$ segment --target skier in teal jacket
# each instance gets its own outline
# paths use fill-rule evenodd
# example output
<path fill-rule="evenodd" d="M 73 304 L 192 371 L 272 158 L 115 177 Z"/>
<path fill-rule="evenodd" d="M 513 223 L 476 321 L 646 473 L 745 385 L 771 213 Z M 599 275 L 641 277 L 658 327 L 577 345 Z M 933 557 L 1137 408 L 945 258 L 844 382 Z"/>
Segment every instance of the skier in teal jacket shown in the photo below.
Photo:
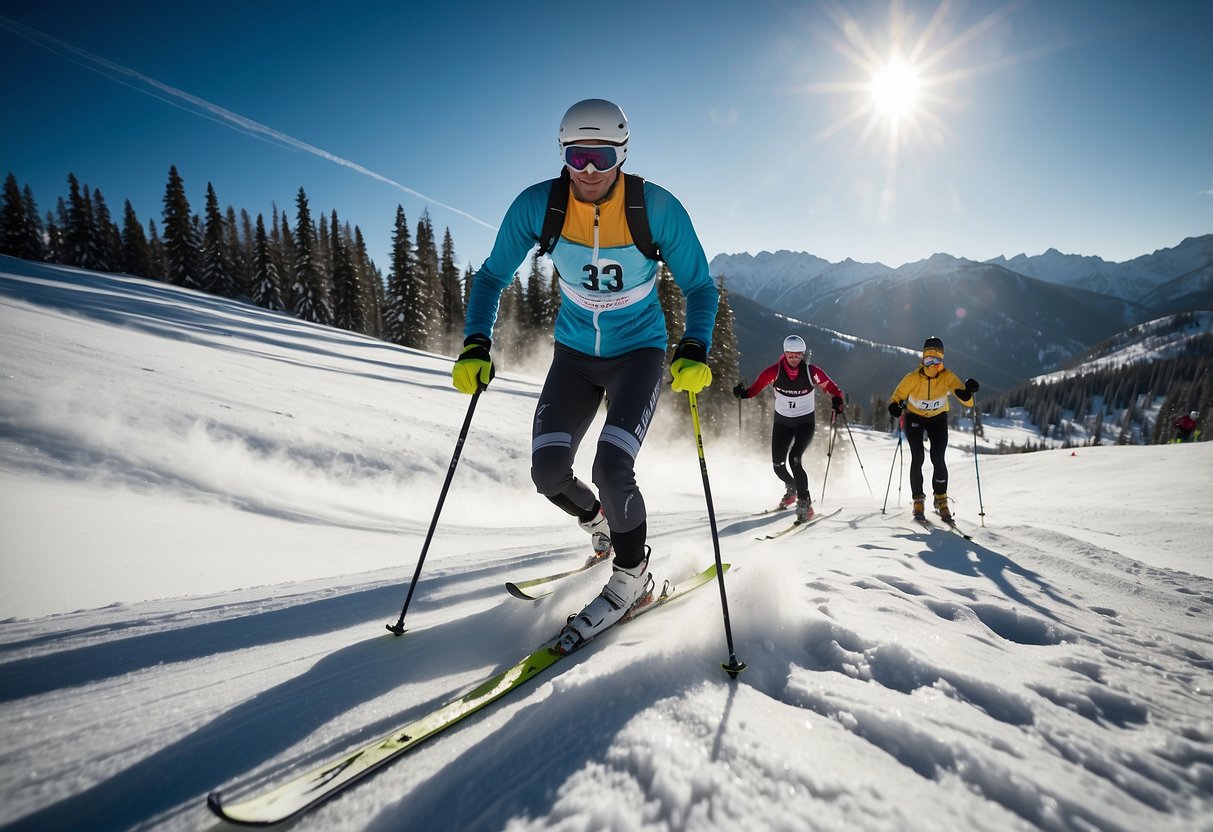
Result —
<path fill-rule="evenodd" d="M 621 618 L 649 586 L 646 505 L 635 479 L 635 462 L 659 398 L 668 336 L 657 290 L 658 263 L 638 248 L 628 224 L 623 167 L 630 137 L 626 117 L 616 104 L 597 98 L 573 104 L 561 122 L 558 144 L 567 176 L 529 186 L 514 200 L 503 221 L 488 259 L 473 277 L 467 310 L 464 348 L 452 371 L 453 386 L 469 395 L 488 386 L 495 372 L 490 352 L 500 296 L 543 233 L 552 188 L 569 188 L 563 224 L 549 255 L 558 273 L 562 300 L 556 321 L 554 357 L 534 413 L 531 476 L 539 492 L 576 519 L 592 536 L 596 552 L 614 551 L 614 571 L 603 591 L 567 627 L 560 645 L 567 650 Z M 686 210 L 670 192 L 645 180 L 642 194 L 652 240 L 686 299 L 686 327 L 670 365 L 673 390 L 698 393 L 712 381 L 707 364 L 718 301 L 705 254 Z M 607 402 L 606 422 L 600 435 L 591 474 L 599 495 L 573 474 L 573 458 L 605 395 Z"/>

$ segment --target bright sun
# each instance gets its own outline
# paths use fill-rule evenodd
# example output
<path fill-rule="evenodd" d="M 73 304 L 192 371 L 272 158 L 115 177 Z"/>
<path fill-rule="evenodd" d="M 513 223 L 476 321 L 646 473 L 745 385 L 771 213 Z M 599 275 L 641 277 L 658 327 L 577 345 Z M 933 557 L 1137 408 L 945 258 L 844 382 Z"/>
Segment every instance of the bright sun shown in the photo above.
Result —
<path fill-rule="evenodd" d="M 920 84 L 917 71 L 911 66 L 894 57 L 873 75 L 870 86 L 872 102 L 876 112 L 895 123 L 902 118 L 912 114 L 917 100 Z"/>

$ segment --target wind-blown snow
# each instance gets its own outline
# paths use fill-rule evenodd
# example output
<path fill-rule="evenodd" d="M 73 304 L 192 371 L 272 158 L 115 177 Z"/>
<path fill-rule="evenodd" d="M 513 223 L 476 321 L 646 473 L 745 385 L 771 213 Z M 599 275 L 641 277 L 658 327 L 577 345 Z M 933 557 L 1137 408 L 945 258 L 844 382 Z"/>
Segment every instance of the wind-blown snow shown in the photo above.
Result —
<path fill-rule="evenodd" d="M 0 258 L 0 823 L 7 829 L 211 828 L 204 795 L 215 787 L 235 796 L 369 741 L 453 698 L 544 643 L 605 581 L 605 566 L 557 584 L 555 595 L 533 604 L 508 597 L 502 583 L 570 568 L 586 556 L 589 538 L 530 487 L 529 420 L 540 380 L 503 371 L 480 401 L 401 639 L 382 629 L 398 617 L 469 401 L 449 388 L 449 361 L 160 284 Z M 734 682 L 719 667 L 728 657 L 719 592 L 709 587 L 625 626 L 301 820 L 297 829 L 538 829 L 1213 830 L 1213 513 L 1208 500 L 1213 444 L 1109 447 L 972 458 L 970 434 L 956 434 L 948 455 L 958 516 L 975 540 L 911 527 L 895 437 L 854 425 L 855 449 L 841 430 L 821 497 L 829 433 L 824 424 L 808 453 L 817 505 L 842 513 L 782 542 L 754 540 L 788 519 L 752 516 L 781 493 L 763 455 L 740 456 L 732 439 L 707 441 L 706 454 L 718 523 L 736 656 L 750 667 Z M 714 557 L 689 417 L 684 442 L 647 442 L 638 474 L 649 505 L 653 569 L 658 579 L 697 572 Z M 662 408 L 685 411 L 685 398 L 668 392 Z"/>

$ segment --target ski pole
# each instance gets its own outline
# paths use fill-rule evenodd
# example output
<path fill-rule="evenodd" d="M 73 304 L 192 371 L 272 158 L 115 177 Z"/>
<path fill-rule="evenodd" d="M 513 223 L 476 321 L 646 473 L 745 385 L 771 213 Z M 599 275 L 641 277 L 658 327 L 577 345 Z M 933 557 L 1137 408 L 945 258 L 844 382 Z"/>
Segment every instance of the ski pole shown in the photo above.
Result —
<path fill-rule="evenodd" d="M 984 505 L 981 494 L 980 473 L 978 462 L 978 447 L 977 442 L 978 420 L 978 413 L 976 403 L 976 394 L 974 393 L 972 398 L 971 411 L 973 422 L 974 448 L 974 460 L 976 477 L 977 491 L 979 502 L 979 515 L 983 529 L 984 527 Z"/>
<path fill-rule="evenodd" d="M 830 466 L 832 459 L 832 453 L 835 443 L 835 439 L 837 431 L 836 416 L 837 414 L 831 411 L 831 430 L 830 439 L 827 452 L 827 464 L 823 478 L 821 496 L 821 502 L 824 503 L 824 499 Z"/>
<path fill-rule="evenodd" d="M 455 448 L 421 552 L 400 616 L 395 625 L 385 625 L 388 630 L 398 636 L 404 633 L 404 619 L 410 604 L 450 485 L 466 438 L 477 402 L 484 387 L 482 386 L 472 396 Z"/>
<path fill-rule="evenodd" d="M 729 662 L 720 664 L 733 680 L 748 666 L 744 663 L 738 661 L 735 654 L 724 579 L 724 571 L 721 557 L 717 527 L 706 462 L 695 393 L 688 391 L 688 397 L 705 495 L 714 550 L 727 644 L 729 652 Z"/>
<path fill-rule="evenodd" d="M 846 428 L 851 445 L 855 453 L 870 496 L 874 496 L 863 465 L 847 419 L 844 410 L 842 414 L 843 423 Z"/>
<path fill-rule="evenodd" d="M 882 514 L 884 514 L 887 506 L 887 502 L 889 491 L 891 487 L 891 481 L 892 473 L 897 461 L 898 455 L 902 447 L 903 432 L 901 428 L 901 423 L 899 418 L 898 423 L 898 441 L 895 450 L 890 468 L 888 483 L 886 487 L 885 501 L 882 507 Z"/>

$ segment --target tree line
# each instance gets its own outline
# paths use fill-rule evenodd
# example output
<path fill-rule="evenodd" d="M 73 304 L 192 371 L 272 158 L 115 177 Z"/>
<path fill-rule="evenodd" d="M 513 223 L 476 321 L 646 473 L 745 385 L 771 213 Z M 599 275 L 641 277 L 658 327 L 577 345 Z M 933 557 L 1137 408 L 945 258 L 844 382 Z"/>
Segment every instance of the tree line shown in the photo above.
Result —
<path fill-rule="evenodd" d="M 1023 408 L 1040 430 L 1043 444 L 1047 438 L 1065 447 L 1078 444 L 1152 444 L 1169 443 L 1178 436 L 1173 424 L 1174 418 L 1194 410 L 1203 415 L 1202 439 L 1207 438 L 1213 399 L 1213 374 L 1209 370 L 1213 353 L 1213 335 L 1204 334 L 1188 339 L 1182 352 L 1174 357 L 1088 371 L 1044 382 L 1029 383 L 981 402 L 984 413 L 1005 417 L 1012 408 Z M 1082 441 L 1076 426 L 1080 426 L 1088 439 Z"/>
<path fill-rule="evenodd" d="M 20 186 L 12 171 L 6 177 L 0 214 L 0 253 L 29 260 L 142 277 L 247 302 L 309 321 L 349 330 L 411 348 L 451 355 L 459 348 L 474 269 L 460 271 L 449 226 L 440 245 L 427 210 L 411 229 L 402 206 L 396 207 L 386 279 L 369 255 L 361 229 L 339 217 L 337 211 L 321 212 L 316 220 L 303 186 L 296 193 L 293 218 L 273 204 L 269 218 L 227 205 L 223 210 L 213 184 L 207 183 L 203 212 L 194 212 L 176 166 L 169 167 L 159 228 L 150 218 L 144 226 L 128 198 L 124 203 L 121 222 L 115 220 L 102 192 L 68 174 L 68 194 L 57 199 L 56 207 L 41 215 L 29 185 Z M 531 255 L 525 277 L 518 273 L 501 297 L 493 351 L 501 369 L 550 353 L 554 323 L 561 299 L 557 275 L 537 256 Z M 721 300 L 710 363 L 716 378 L 735 378 L 739 362 L 732 315 L 721 277 Z M 685 322 L 685 304 L 665 264 L 660 265 L 658 291 L 671 339 L 666 352 L 671 355 Z M 718 383 L 699 395 L 699 410 L 705 433 L 724 428 L 732 396 Z"/>

